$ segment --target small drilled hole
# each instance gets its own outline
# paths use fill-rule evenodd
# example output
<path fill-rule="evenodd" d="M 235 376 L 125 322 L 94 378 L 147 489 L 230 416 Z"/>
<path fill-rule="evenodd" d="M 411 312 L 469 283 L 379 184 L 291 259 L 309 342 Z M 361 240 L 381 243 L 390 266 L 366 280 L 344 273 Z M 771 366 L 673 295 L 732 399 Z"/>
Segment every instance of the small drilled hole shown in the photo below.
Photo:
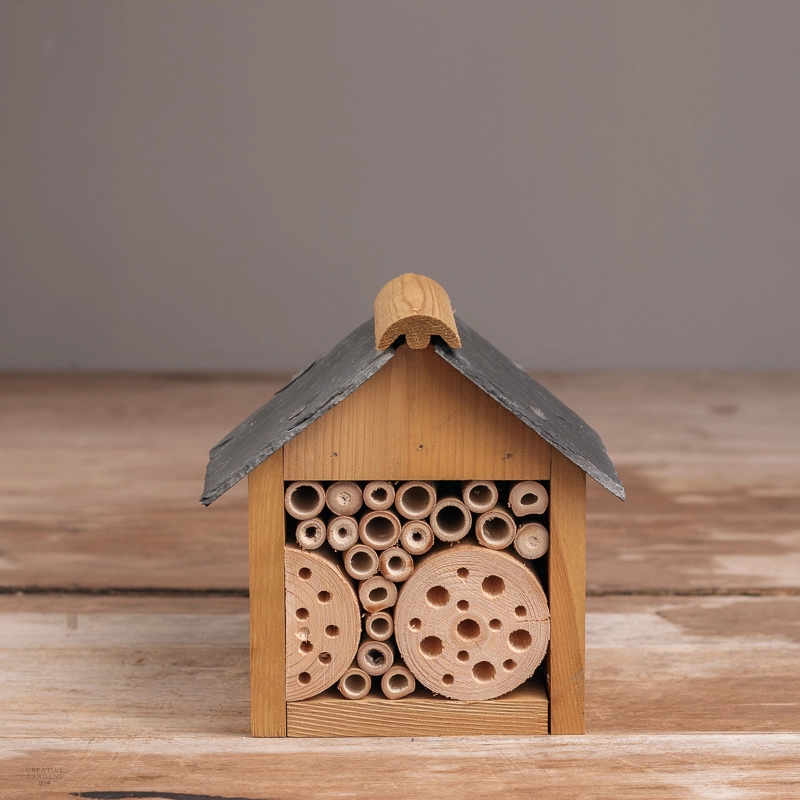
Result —
<path fill-rule="evenodd" d="M 426 595 L 427 603 L 433 607 L 438 608 L 444 607 L 449 602 L 450 596 L 448 590 L 442 586 L 434 586 L 429 589 Z"/>
<path fill-rule="evenodd" d="M 462 650 L 457 653 L 457 660 L 461 662 L 465 662 L 469 660 L 469 655 L 468 651 Z"/>
<path fill-rule="evenodd" d="M 443 685 L 448 686 L 453 685 L 455 679 L 453 675 L 448 673 L 448 674 L 443 675 L 442 680 Z"/>
<path fill-rule="evenodd" d="M 508 642 L 511 649 L 521 653 L 526 650 L 532 645 L 532 636 L 527 630 L 520 629 L 510 632 Z"/>
<path fill-rule="evenodd" d="M 515 615 L 518 617 L 523 617 L 526 615 L 527 611 L 525 607 L 525 606 L 520 605 L 515 608 Z"/>
<path fill-rule="evenodd" d="M 412 630 L 419 630 L 421 627 L 421 622 L 419 618 L 412 618 L 409 622 L 409 628 Z"/>
<path fill-rule="evenodd" d="M 334 625 L 328 625 L 325 629 L 325 634 L 330 638 L 336 638 L 339 634 L 339 630 L 338 626 Z"/>
<path fill-rule="evenodd" d="M 312 643 L 308 641 L 302 641 L 299 646 L 299 651 L 306 654 L 312 652 L 314 648 Z"/>
<path fill-rule="evenodd" d="M 467 611 L 469 608 L 469 602 L 465 600 L 462 600 L 458 601 L 457 606 L 458 610 L 463 611 Z"/>
<path fill-rule="evenodd" d="M 363 675 L 356 673 L 352 673 L 345 678 L 344 685 L 345 689 L 350 693 L 354 695 L 363 692 L 366 687 L 366 681 Z"/>
<path fill-rule="evenodd" d="M 298 620 L 305 620 L 309 618 L 309 612 L 306 608 L 302 607 L 295 610 L 295 615 Z"/>
<path fill-rule="evenodd" d="M 480 683 L 486 683 L 491 681 L 495 678 L 496 672 L 495 668 L 489 661 L 481 661 L 473 666 L 472 673 L 475 680 Z"/>
<path fill-rule="evenodd" d="M 482 588 L 485 593 L 490 596 L 497 596 L 503 593 L 505 589 L 505 583 L 501 577 L 494 575 L 490 575 L 485 578 L 482 583 Z"/>
<path fill-rule="evenodd" d="M 298 575 L 302 580 L 309 580 L 312 574 L 309 568 L 304 567 L 299 570 Z"/>
<path fill-rule="evenodd" d="M 308 685 L 311 681 L 311 675 L 307 672 L 301 672 L 298 676 L 298 682 L 302 685 Z"/>
<path fill-rule="evenodd" d="M 382 602 L 388 598 L 388 594 L 387 589 L 381 586 L 378 586 L 369 591 L 368 595 L 368 599 L 373 603 L 378 602 Z"/>
<path fill-rule="evenodd" d="M 502 624 L 500 620 L 496 618 L 490 620 L 489 626 L 492 631 L 498 631 L 502 629 Z"/>
<path fill-rule="evenodd" d="M 322 590 L 318 593 L 317 598 L 320 603 L 325 604 L 331 601 L 331 596 L 330 592 Z"/>
<path fill-rule="evenodd" d="M 428 636 L 421 641 L 419 647 L 421 654 L 428 658 L 437 658 L 443 651 L 443 644 L 439 637 L 433 636 Z"/>
<path fill-rule="evenodd" d="M 512 671 L 516 668 L 517 664 L 513 659 L 508 659 L 503 662 L 503 669 L 508 672 Z"/>
<path fill-rule="evenodd" d="M 459 636 L 463 639 L 469 641 L 477 639 L 481 632 L 479 623 L 473 619 L 467 618 L 459 622 L 456 629 Z"/>
<path fill-rule="evenodd" d="M 469 569 L 465 567 L 457 569 L 457 575 L 460 579 L 465 580 L 469 577 Z"/>
<path fill-rule="evenodd" d="M 331 663 L 332 657 L 330 653 L 326 652 L 321 652 L 318 657 L 319 662 L 325 665 Z"/>
<path fill-rule="evenodd" d="M 408 688 L 408 680 L 406 676 L 400 673 L 396 673 L 389 678 L 388 683 L 389 688 L 393 691 L 402 691 Z"/>

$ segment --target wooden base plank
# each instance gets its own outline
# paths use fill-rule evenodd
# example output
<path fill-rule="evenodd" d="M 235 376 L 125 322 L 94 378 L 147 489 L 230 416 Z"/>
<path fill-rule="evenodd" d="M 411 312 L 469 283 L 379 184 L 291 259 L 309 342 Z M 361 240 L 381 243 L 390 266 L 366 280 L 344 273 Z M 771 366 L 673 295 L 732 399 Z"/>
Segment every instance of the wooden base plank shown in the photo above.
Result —
<path fill-rule="evenodd" d="M 469 702 L 450 700 L 420 691 L 400 700 L 392 700 L 373 694 L 360 701 L 346 701 L 335 689 L 311 699 L 287 704 L 288 737 L 372 737 L 385 736 L 398 737 L 493 735 L 544 735 L 548 733 L 548 701 L 542 680 L 535 678 L 506 696 L 494 700 Z"/>

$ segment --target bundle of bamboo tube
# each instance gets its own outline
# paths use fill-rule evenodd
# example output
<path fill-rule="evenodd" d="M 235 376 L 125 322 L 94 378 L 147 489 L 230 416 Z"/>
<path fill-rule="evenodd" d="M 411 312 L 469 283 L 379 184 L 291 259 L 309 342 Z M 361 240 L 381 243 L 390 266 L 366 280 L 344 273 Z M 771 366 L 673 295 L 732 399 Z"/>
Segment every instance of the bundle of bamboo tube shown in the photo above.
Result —
<path fill-rule="evenodd" d="M 378 688 L 387 699 L 400 699 L 414 692 L 418 683 L 444 696 L 468 700 L 496 697 L 525 681 L 540 661 L 549 635 L 547 603 L 531 562 L 544 556 L 550 544 L 547 523 L 548 491 L 543 482 L 475 480 L 459 482 L 403 481 L 303 481 L 286 484 L 284 506 L 288 517 L 286 562 L 287 700 L 306 699 L 336 683 L 343 698 L 357 701 Z"/>

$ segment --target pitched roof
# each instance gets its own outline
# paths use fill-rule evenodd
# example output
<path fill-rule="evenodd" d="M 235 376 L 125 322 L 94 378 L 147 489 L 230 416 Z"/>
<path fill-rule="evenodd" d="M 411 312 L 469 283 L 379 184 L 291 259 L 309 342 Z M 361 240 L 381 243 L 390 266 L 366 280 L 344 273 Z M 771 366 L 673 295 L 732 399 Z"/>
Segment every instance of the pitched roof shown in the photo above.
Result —
<path fill-rule="evenodd" d="M 397 343 L 382 351 L 375 349 L 374 321 L 371 317 L 325 355 L 318 359 L 212 448 L 201 503 L 210 504 L 295 436 L 352 393 L 390 360 L 396 351 Z M 456 318 L 463 347 L 454 350 L 437 337 L 432 340 L 435 352 L 613 494 L 624 501 L 625 492 L 599 435 L 575 413 L 461 320 Z"/>

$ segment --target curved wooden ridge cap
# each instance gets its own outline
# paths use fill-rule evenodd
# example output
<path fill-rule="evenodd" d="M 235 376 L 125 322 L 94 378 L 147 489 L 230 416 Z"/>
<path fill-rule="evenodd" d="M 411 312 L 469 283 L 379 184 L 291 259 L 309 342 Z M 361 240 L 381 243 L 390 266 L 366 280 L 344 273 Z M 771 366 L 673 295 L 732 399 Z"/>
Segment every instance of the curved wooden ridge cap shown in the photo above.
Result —
<path fill-rule="evenodd" d="M 451 348 L 460 348 L 461 344 L 449 297 L 441 285 L 429 278 L 411 273 L 406 273 L 388 282 L 379 292 L 375 301 L 375 337 L 377 350 L 385 350 L 400 336 L 405 335 L 407 344 L 413 349 L 423 349 L 429 344 L 431 335 L 439 335 Z"/>

